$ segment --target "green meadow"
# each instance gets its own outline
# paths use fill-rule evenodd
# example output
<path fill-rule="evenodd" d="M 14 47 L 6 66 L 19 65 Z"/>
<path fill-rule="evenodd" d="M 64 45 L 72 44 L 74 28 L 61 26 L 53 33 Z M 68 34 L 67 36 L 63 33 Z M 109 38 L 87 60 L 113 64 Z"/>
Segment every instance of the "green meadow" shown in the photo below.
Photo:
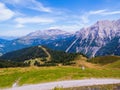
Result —
<path fill-rule="evenodd" d="M 27 84 L 35 84 L 39 83 L 55 81 L 66 80 L 70 80 L 74 79 L 75 80 L 79 79 L 92 78 L 120 78 L 120 69 L 118 68 L 113 69 L 111 68 L 112 69 L 104 68 L 98 68 L 100 69 L 96 68 L 97 69 L 93 68 L 85 68 L 85 70 L 83 70 L 79 67 L 71 66 L 58 66 L 54 67 L 34 67 L 18 68 L 4 68 L 0 69 L 0 88 L 11 87 L 15 82 L 19 82 L 18 83 L 19 86 Z"/>

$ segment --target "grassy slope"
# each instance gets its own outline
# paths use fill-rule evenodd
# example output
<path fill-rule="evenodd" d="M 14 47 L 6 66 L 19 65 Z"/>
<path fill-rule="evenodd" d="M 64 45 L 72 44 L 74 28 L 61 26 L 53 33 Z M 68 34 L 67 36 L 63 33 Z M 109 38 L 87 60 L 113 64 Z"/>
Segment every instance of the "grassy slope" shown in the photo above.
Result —
<path fill-rule="evenodd" d="M 120 56 L 100 56 L 102 57 L 98 57 L 90 59 L 89 61 L 93 63 L 104 65 L 116 62 L 116 61 L 120 60 Z"/>
<path fill-rule="evenodd" d="M 114 69 L 112 68 L 116 69 L 119 69 L 120 71 L 120 56 L 100 56 L 102 57 L 98 57 L 90 59 L 89 62 L 91 62 L 91 63 L 99 65 L 101 68 L 108 68 L 111 69 L 109 68 Z"/>
<path fill-rule="evenodd" d="M 87 63 L 87 58 L 82 56 L 81 54 L 80 56 L 78 56 L 76 57 L 74 62 L 76 63 L 75 66 L 82 67 L 83 66 L 87 68 L 100 69 L 101 68 L 100 65 L 88 62 Z"/>
<path fill-rule="evenodd" d="M 119 68 L 120 70 L 120 60 L 106 65 L 105 66 L 105 67 L 112 68 Z"/>
<path fill-rule="evenodd" d="M 110 69 L 94 69 L 86 68 L 85 70 L 81 70 L 81 68 L 79 67 L 72 67 L 68 66 L 64 67 L 63 66 L 61 67 L 35 67 L 19 68 L 8 68 L 0 69 L 0 87 L 11 87 L 14 82 L 18 80 L 19 80 L 19 85 L 28 84 L 38 83 L 45 82 L 55 81 L 62 80 L 78 79 L 89 78 L 109 78 L 107 77 L 116 78 L 120 78 L 120 70 L 118 69 L 114 70 Z"/>

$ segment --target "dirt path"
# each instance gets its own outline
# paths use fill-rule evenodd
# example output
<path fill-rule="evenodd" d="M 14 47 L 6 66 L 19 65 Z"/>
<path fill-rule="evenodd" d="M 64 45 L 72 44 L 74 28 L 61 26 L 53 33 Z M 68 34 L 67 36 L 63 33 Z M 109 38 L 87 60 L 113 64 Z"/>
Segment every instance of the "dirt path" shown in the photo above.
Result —
<path fill-rule="evenodd" d="M 15 87 L 7 89 L 3 89 L 6 90 L 51 90 L 56 87 L 61 87 L 65 88 L 72 87 L 87 86 L 96 85 L 111 84 L 116 84 L 120 83 L 120 79 L 85 79 L 83 80 L 73 80 L 63 81 L 55 82 L 45 83 L 39 84 L 27 85 L 19 87 Z"/>
<path fill-rule="evenodd" d="M 41 46 L 37 46 L 40 48 L 49 56 L 46 58 L 48 62 L 49 61 L 51 60 L 51 56 L 50 53 L 46 50 L 47 49 Z"/>

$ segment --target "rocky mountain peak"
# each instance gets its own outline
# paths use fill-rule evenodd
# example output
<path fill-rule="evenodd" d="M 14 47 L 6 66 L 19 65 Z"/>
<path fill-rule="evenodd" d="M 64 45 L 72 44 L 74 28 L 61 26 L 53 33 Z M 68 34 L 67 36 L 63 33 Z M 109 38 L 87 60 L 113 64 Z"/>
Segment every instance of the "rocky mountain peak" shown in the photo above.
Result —
<path fill-rule="evenodd" d="M 50 29 L 48 30 L 41 30 L 33 32 L 27 35 L 28 37 L 32 36 L 33 37 L 43 37 L 48 36 L 48 37 L 52 36 L 63 35 L 70 35 L 71 33 L 64 31 L 63 31 L 59 29 Z"/>
<path fill-rule="evenodd" d="M 91 57 L 94 57 L 95 55 L 99 50 L 100 49 L 105 46 L 112 41 L 113 41 L 113 40 L 117 35 L 117 37 L 119 36 L 120 38 L 120 20 L 113 21 L 105 20 L 103 21 L 98 21 L 93 25 L 89 27 L 85 28 L 83 28 L 78 32 L 76 33 L 76 37 L 79 38 L 78 42 L 76 43 L 78 43 L 76 47 L 76 51 L 83 52 L 85 54 L 86 54 Z"/>

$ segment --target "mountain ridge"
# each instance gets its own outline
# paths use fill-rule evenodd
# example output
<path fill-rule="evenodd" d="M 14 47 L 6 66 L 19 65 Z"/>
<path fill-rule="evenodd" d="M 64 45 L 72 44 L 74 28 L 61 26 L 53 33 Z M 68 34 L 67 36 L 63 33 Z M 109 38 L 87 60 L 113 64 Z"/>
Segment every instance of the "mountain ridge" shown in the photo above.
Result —
<path fill-rule="evenodd" d="M 119 30 L 120 24 L 120 20 L 115 21 L 111 21 L 105 20 L 107 21 L 99 21 L 93 25 L 87 28 L 84 28 L 77 32 L 76 34 L 76 38 L 80 38 L 79 39 L 77 42 L 78 44 L 74 47 L 76 47 L 76 51 L 79 52 L 81 52 L 85 54 L 90 57 L 93 57 L 97 55 L 96 53 L 100 50 L 98 49 L 100 49 L 105 46 L 109 43 L 110 43 L 113 38 L 118 37 L 119 40 L 120 38 L 120 28 Z M 106 54 L 102 54 L 100 55 L 104 55 Z M 118 54 L 119 56 L 120 54 L 120 53 Z"/>
<path fill-rule="evenodd" d="M 27 47 L 39 45 L 43 45 L 55 50 L 60 50 L 68 52 L 79 52 L 84 54 L 88 56 L 89 58 L 98 56 L 113 55 L 120 55 L 120 28 L 120 19 L 116 20 L 114 20 L 112 21 L 108 20 L 98 21 L 94 24 L 88 27 L 80 29 L 80 30 L 75 33 L 71 33 L 58 29 L 42 30 L 36 31 L 31 33 L 27 35 L 11 41 L 8 43 L 3 46 L 5 47 L 1 47 L 0 52 L 4 53 L 9 52 L 15 50 L 21 49 Z"/>

